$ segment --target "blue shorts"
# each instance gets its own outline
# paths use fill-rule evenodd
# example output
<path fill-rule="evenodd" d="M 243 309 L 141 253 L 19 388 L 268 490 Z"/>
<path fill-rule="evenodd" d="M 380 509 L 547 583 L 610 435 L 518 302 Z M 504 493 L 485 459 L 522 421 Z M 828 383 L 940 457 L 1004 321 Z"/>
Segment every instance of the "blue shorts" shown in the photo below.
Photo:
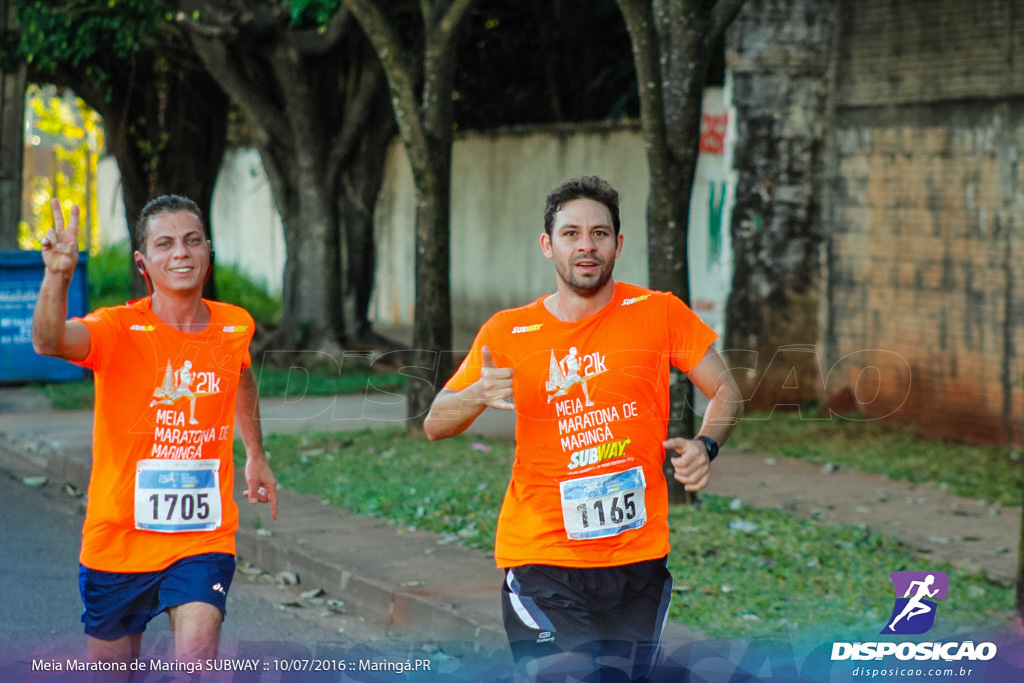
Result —
<path fill-rule="evenodd" d="M 79 584 L 84 607 L 81 619 L 87 635 L 104 640 L 116 640 L 125 636 L 142 633 L 149 621 L 167 609 L 190 602 L 201 602 L 216 606 L 224 616 L 226 612 L 226 598 L 235 572 L 236 562 L 234 555 L 223 553 L 208 553 L 181 559 L 163 570 L 153 572 L 125 573 L 98 571 L 80 565 Z"/>

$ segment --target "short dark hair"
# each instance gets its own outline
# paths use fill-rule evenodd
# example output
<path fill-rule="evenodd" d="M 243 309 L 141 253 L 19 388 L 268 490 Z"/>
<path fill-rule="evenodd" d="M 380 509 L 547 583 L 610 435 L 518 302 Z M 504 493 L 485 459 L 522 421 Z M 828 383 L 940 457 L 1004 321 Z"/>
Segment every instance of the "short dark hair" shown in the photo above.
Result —
<path fill-rule="evenodd" d="M 614 232 L 617 238 L 620 230 L 619 201 L 619 194 L 608 182 L 597 176 L 584 176 L 564 181 L 547 195 L 544 214 L 544 228 L 549 237 L 552 233 L 555 214 L 563 208 L 565 204 L 572 200 L 584 198 L 593 200 L 603 204 L 607 207 L 611 216 Z"/>
<path fill-rule="evenodd" d="M 134 236 L 136 247 L 140 252 L 145 253 L 146 241 L 148 237 L 151 219 L 156 216 L 169 213 L 185 212 L 194 215 L 208 240 L 208 233 L 201 210 L 195 202 L 185 197 L 173 194 L 160 196 L 147 203 L 140 213 L 135 227 Z"/>

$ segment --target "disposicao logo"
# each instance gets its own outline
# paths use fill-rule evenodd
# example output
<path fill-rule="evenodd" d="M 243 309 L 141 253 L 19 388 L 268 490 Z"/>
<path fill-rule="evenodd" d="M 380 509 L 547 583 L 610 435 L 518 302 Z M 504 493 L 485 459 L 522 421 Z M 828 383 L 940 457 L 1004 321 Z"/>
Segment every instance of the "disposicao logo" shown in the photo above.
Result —
<path fill-rule="evenodd" d="M 890 574 L 896 597 L 892 614 L 881 634 L 890 634 L 913 635 L 925 633 L 933 627 L 937 609 L 937 600 L 945 600 L 949 585 L 949 579 L 945 573 L 936 571 L 919 572 L 903 571 Z"/>
<path fill-rule="evenodd" d="M 892 613 L 880 635 L 917 635 L 925 633 L 934 625 L 938 604 L 935 600 L 945 600 L 949 586 L 949 578 L 945 573 L 936 571 L 911 572 L 903 571 L 890 573 L 895 597 Z M 832 661 L 849 660 L 879 660 L 895 656 L 898 660 L 937 661 L 983 661 L 993 659 L 997 653 L 996 644 L 989 642 L 944 642 L 834 642 L 831 657 Z"/>

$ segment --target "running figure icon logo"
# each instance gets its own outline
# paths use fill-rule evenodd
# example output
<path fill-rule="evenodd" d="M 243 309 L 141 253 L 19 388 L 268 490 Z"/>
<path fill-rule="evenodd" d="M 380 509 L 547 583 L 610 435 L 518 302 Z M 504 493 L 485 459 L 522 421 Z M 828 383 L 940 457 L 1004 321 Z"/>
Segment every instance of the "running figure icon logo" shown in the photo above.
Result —
<path fill-rule="evenodd" d="M 909 635 L 922 634 L 930 630 L 934 623 L 937 607 L 935 600 L 945 600 L 949 583 L 948 575 L 937 571 L 916 572 L 908 571 L 890 573 L 896 597 L 892 614 L 881 634 L 898 634 Z"/>
<path fill-rule="evenodd" d="M 545 384 L 548 404 L 554 399 L 567 395 L 574 385 L 581 385 L 586 407 L 591 407 L 595 405 L 590 396 L 587 382 L 606 370 L 603 356 L 599 353 L 590 354 L 581 358 L 575 346 L 570 348 L 568 354 L 558 361 L 552 348 L 549 366 L 549 378 Z"/>

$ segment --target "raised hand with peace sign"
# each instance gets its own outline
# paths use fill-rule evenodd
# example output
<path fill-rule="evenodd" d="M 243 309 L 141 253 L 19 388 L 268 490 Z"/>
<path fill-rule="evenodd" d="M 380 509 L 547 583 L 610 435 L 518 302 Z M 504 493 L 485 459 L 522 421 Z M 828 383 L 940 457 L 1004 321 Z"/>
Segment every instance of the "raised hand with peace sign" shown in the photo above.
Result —
<path fill-rule="evenodd" d="M 33 314 L 32 340 L 34 349 L 39 355 L 51 356 L 72 360 L 83 360 L 88 353 L 90 346 L 90 336 L 87 328 L 79 321 L 68 321 L 68 292 L 78 261 L 79 207 L 72 204 L 66 228 L 61 202 L 55 198 L 50 201 L 53 214 L 53 227 L 45 233 L 42 239 L 42 257 L 45 267 L 44 274 Z"/>
<path fill-rule="evenodd" d="M 47 270 L 52 273 L 64 275 L 69 280 L 73 276 L 78 260 L 78 251 L 79 209 L 78 205 L 72 205 L 66 228 L 61 202 L 55 198 L 50 201 L 53 214 L 53 227 L 45 233 L 42 239 L 42 257 Z"/>

